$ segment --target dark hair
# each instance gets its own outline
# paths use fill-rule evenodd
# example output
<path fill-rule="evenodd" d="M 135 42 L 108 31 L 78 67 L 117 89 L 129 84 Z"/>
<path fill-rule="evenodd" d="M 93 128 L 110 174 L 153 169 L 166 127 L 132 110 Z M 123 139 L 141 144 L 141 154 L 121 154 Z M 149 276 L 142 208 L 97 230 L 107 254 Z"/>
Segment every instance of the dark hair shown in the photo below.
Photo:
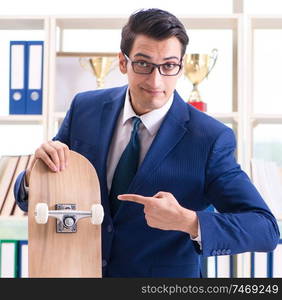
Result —
<path fill-rule="evenodd" d="M 172 14 L 166 11 L 158 9 L 153 8 L 151 9 L 143 9 L 136 12 L 131 15 L 127 23 L 122 30 L 122 35 L 120 47 L 122 52 L 129 56 L 131 50 L 135 39 L 138 34 L 142 34 L 154 39 L 159 40 L 163 40 L 175 36 L 180 42 L 182 46 L 181 56 L 184 56 L 189 39 L 184 26 L 179 19 Z"/>

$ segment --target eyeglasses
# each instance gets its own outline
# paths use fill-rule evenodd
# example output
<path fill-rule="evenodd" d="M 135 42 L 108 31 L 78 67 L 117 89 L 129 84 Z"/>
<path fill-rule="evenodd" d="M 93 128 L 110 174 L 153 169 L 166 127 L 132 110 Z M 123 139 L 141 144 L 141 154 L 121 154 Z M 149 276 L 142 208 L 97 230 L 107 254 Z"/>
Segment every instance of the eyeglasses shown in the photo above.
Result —
<path fill-rule="evenodd" d="M 125 54 L 124 53 L 125 58 L 129 61 L 130 61 L 134 72 L 138 74 L 151 74 L 155 68 L 157 68 L 160 74 L 164 76 L 176 76 L 180 71 L 182 67 L 182 64 L 168 63 L 160 64 L 156 64 L 144 61 L 144 60 L 133 61 Z"/>

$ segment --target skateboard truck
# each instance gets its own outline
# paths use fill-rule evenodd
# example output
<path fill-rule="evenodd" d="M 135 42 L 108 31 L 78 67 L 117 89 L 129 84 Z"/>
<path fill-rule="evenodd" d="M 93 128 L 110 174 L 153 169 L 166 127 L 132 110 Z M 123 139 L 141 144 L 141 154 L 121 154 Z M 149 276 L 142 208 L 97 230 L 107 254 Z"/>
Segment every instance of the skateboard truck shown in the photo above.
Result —
<path fill-rule="evenodd" d="M 76 204 L 56 204 L 55 210 L 49 210 L 47 203 L 37 203 L 35 210 L 35 217 L 36 223 L 41 224 L 46 224 L 48 220 L 48 217 L 52 217 L 57 219 L 56 230 L 59 233 L 73 233 L 77 231 L 77 223 L 79 219 L 90 217 L 91 219 L 91 223 L 95 225 L 99 225 L 103 222 L 104 213 L 103 208 L 101 204 L 93 204 L 90 211 L 80 211 L 76 210 Z"/>

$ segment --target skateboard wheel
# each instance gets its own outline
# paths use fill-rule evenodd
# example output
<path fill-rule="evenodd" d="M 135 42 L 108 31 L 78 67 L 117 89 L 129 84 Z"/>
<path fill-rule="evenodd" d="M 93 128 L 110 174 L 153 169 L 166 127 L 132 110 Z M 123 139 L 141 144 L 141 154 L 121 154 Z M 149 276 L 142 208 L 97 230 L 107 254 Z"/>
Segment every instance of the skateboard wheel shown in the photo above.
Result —
<path fill-rule="evenodd" d="M 48 220 L 48 205 L 45 203 L 37 203 L 35 209 L 35 217 L 36 223 L 41 224 L 46 224 Z"/>
<path fill-rule="evenodd" d="M 91 213 L 92 211 L 91 219 L 91 223 L 95 225 L 99 225 L 102 224 L 104 216 L 104 212 L 103 208 L 101 204 L 93 204 L 91 207 Z"/>

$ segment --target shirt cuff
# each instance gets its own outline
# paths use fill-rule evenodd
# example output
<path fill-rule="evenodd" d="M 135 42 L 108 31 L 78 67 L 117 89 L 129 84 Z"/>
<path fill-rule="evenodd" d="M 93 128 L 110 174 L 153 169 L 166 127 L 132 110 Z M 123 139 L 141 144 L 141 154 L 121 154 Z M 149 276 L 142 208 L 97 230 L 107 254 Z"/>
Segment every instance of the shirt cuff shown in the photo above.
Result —
<path fill-rule="evenodd" d="M 199 220 L 198 221 L 198 236 L 196 238 L 192 238 L 190 234 L 191 241 L 192 240 L 198 242 L 199 246 L 200 246 L 200 250 L 202 250 L 201 237 L 201 232 Z"/>
<path fill-rule="evenodd" d="M 29 190 L 29 186 L 28 188 L 26 181 L 26 176 L 24 176 L 24 178 L 23 187 L 26 193 L 28 194 Z"/>

